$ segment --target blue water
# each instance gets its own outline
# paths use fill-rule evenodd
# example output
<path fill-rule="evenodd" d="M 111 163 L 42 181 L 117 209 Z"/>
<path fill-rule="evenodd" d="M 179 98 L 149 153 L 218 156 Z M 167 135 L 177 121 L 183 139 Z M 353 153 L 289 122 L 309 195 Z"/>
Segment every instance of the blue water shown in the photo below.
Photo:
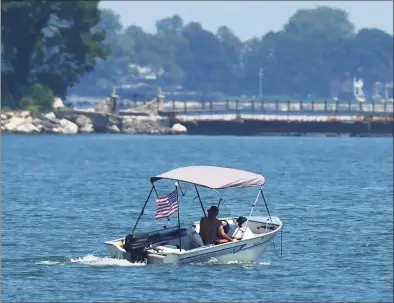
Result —
<path fill-rule="evenodd" d="M 49 135 L 2 135 L 2 302 L 98 302 L 102 301 L 177 302 L 235 302 L 279 301 L 330 302 L 361 301 L 370 302 L 393 301 L 393 138 L 257 137 L 225 137 L 94 135 L 60 136 Z M 177 266 L 150 265 L 144 266 L 130 266 L 127 261 L 110 259 L 102 242 L 126 235 L 130 231 L 149 192 L 149 177 L 177 167 L 198 164 L 228 166 L 258 172 L 266 177 L 265 194 L 272 215 L 279 216 L 285 224 L 283 236 L 283 259 L 278 259 L 272 245 L 258 262 L 247 264 L 200 264 Z M 243 190 L 229 190 L 222 193 L 234 215 L 247 214 L 251 205 Z M 202 214 L 199 203 L 191 202 L 195 196 L 192 187 L 185 187 L 187 197 L 181 202 L 181 216 L 185 221 L 199 220 Z M 152 198 L 138 230 L 151 229 L 164 223 L 154 221 L 155 203 Z M 217 201 L 216 196 L 204 190 L 202 194 L 206 206 Z M 160 195 L 173 188 L 173 183 L 162 182 L 158 186 Z M 259 202 L 256 213 L 266 214 L 263 205 Z M 280 251 L 280 236 L 276 240 L 276 248 Z M 176 224 L 176 217 L 171 220 L 171 224 Z M 228 215 L 223 207 L 221 214 Z"/>

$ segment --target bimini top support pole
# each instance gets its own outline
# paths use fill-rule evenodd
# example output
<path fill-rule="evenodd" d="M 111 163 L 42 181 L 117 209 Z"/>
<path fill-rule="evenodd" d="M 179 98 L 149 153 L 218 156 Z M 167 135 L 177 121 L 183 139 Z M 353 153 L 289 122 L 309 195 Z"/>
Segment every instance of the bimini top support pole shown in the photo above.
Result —
<path fill-rule="evenodd" d="M 133 234 L 135 230 L 140 219 L 144 212 L 145 206 L 146 208 L 147 202 L 148 202 L 153 191 L 154 189 L 156 193 L 157 194 L 156 190 L 153 184 L 152 187 L 147 199 L 146 200 L 143 207 L 137 220 L 133 228 L 132 232 Z"/>
<path fill-rule="evenodd" d="M 271 223 L 273 223 L 268 207 L 268 206 L 265 199 L 262 189 L 261 187 L 260 190 L 260 191 L 262 195 L 263 200 L 265 204 L 267 212 L 269 216 Z"/>
<path fill-rule="evenodd" d="M 195 189 L 198 197 L 199 199 L 199 201 L 203 211 L 205 217 L 207 217 L 205 210 L 203 206 L 202 201 L 197 188 L 196 184 L 194 184 Z"/>
<path fill-rule="evenodd" d="M 257 201 L 259 197 L 261 192 L 261 187 L 260 189 L 255 200 L 252 205 L 252 208 L 250 212 L 248 217 L 247 218 L 245 225 L 244 223 L 245 228 L 243 230 L 240 226 L 238 229 L 242 231 L 242 237 L 243 235 L 246 230 L 248 222 L 252 214 L 257 203 Z M 250 196 L 246 189 L 245 190 L 247 193 L 250 199 L 250 197 Z M 249 200 L 253 201 L 252 200 L 252 199 Z"/>
<path fill-rule="evenodd" d="M 177 216 L 178 218 L 178 224 L 179 240 L 179 251 L 183 250 L 182 249 L 181 233 L 180 224 L 180 207 L 179 198 L 177 199 L 178 207 Z M 177 197 L 179 197 L 178 191 L 179 183 L 177 182 L 175 182 L 176 191 L 177 193 Z M 183 195 L 183 192 L 182 193 Z"/>

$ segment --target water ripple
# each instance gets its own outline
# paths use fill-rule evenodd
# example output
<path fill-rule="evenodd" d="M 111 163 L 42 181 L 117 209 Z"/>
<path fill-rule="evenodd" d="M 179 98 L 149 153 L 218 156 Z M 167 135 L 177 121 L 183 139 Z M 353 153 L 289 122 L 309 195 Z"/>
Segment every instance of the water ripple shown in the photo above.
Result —
<path fill-rule="evenodd" d="M 210 302 L 214 301 L 239 302 L 273 301 L 290 302 L 370 302 L 393 301 L 393 165 L 392 138 L 229 137 L 177 136 L 171 137 L 107 135 L 75 136 L 54 136 L 2 135 L 2 302 L 106 302 L 110 301 L 129 302 Z M 109 258 L 103 242 L 127 234 L 131 229 L 149 191 L 148 177 L 179 166 L 187 165 L 221 165 L 259 172 L 266 176 L 265 196 L 272 214 L 280 217 L 284 222 L 283 243 L 283 258 L 278 260 L 272 245 L 261 259 L 251 263 L 229 262 L 225 264 L 214 262 L 177 266 L 132 264 L 126 261 Z M 248 214 L 251 204 L 238 189 L 222 192 L 229 206 L 237 214 Z M 180 203 L 183 220 L 198 220 L 202 215 L 199 203 L 192 203 L 193 194 Z M 154 220 L 155 204 L 153 198 L 141 220 L 139 230 L 161 227 L 163 222 Z M 203 189 L 201 194 L 205 207 L 217 201 L 217 196 Z M 162 182 L 158 187 L 159 193 L 166 193 L 174 184 Z M 264 204 L 260 201 L 256 208 L 256 214 L 265 214 Z M 276 239 L 276 248 L 280 250 L 280 238 Z M 185 185 L 185 189 L 192 193 L 194 189 Z M 228 215 L 224 208 L 220 214 Z"/>

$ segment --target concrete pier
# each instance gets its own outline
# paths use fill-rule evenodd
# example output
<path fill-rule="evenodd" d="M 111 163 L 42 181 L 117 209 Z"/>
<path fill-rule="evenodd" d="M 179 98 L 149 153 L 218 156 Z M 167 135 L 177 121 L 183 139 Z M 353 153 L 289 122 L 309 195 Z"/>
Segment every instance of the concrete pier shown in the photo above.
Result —
<path fill-rule="evenodd" d="M 235 101 L 219 102 L 210 102 L 206 104 L 199 102 L 170 102 L 166 103 L 160 112 L 161 115 L 168 116 L 172 124 L 179 123 L 187 127 L 189 134 L 220 135 L 331 135 L 370 136 L 393 136 L 393 104 L 356 103 L 322 102 L 275 102 L 253 101 L 239 102 Z"/>
<path fill-rule="evenodd" d="M 171 124 L 179 123 L 183 125 L 187 128 L 189 134 L 200 135 L 294 135 L 298 136 L 305 135 L 327 135 L 372 136 L 393 136 L 393 121 L 375 121 L 371 122 L 361 121 L 352 121 L 354 122 L 336 120 L 330 121 L 308 121 L 264 120 L 251 119 L 233 120 L 182 120 L 178 119 Z"/>

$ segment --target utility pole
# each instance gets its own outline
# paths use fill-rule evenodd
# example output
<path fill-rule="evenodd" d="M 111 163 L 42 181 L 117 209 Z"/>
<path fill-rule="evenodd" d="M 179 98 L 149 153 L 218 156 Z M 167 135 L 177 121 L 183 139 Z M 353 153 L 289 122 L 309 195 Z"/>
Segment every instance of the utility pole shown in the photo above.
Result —
<path fill-rule="evenodd" d="M 262 100 L 262 86 L 263 82 L 262 84 L 263 73 L 264 75 L 262 65 L 260 62 L 260 66 L 258 74 L 259 78 L 259 93 L 258 95 L 260 100 Z"/>

